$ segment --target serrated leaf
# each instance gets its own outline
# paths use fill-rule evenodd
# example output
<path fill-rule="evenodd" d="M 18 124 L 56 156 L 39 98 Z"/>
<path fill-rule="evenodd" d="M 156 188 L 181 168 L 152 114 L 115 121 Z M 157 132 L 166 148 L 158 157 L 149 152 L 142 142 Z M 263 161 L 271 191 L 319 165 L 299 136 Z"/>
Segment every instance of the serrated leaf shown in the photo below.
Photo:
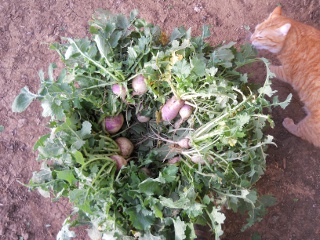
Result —
<path fill-rule="evenodd" d="M 190 75 L 191 71 L 191 67 L 189 63 L 184 59 L 183 60 L 176 62 L 172 69 L 172 72 L 175 74 L 180 78 L 186 78 Z"/>
<path fill-rule="evenodd" d="M 250 117 L 247 113 L 243 113 L 238 115 L 237 115 L 236 119 L 236 123 L 240 130 L 242 130 L 243 126 L 249 122 L 250 121 Z"/>
<path fill-rule="evenodd" d="M 145 231 L 149 229 L 152 224 L 154 223 L 155 217 L 152 215 L 148 215 L 142 214 L 144 213 L 136 208 L 138 207 L 132 207 L 126 210 L 127 214 L 129 214 L 130 218 L 130 220 L 136 229 Z"/>
<path fill-rule="evenodd" d="M 50 136 L 50 134 L 46 134 L 46 135 L 41 136 L 35 144 L 33 148 L 34 151 L 36 151 L 41 145 L 42 147 L 45 142 Z"/>
<path fill-rule="evenodd" d="M 172 219 L 174 225 L 175 235 L 175 240 L 184 240 L 186 237 L 185 231 L 186 231 L 187 226 L 185 222 L 183 220 L 182 222 L 179 216 L 177 219 Z"/>
<path fill-rule="evenodd" d="M 50 169 L 48 168 L 44 168 L 46 169 L 42 169 L 37 172 L 33 172 L 32 178 L 31 179 L 33 183 L 39 184 L 44 183 L 51 180 L 52 178 L 52 173 Z"/>
<path fill-rule="evenodd" d="M 30 92 L 28 87 L 26 85 L 25 87 L 21 89 L 20 94 L 15 98 L 13 103 L 12 106 L 12 111 L 15 112 L 23 112 L 32 102 L 34 100 L 39 96 Z"/>
<path fill-rule="evenodd" d="M 86 121 L 85 120 L 82 124 L 81 132 L 80 133 L 82 138 L 84 138 L 88 137 L 91 133 L 92 128 L 92 124 L 90 122 Z"/>
<path fill-rule="evenodd" d="M 190 202 L 190 200 L 186 198 L 180 198 L 179 200 L 175 201 L 174 201 L 170 198 L 165 198 L 167 197 L 160 196 L 160 203 L 164 206 L 169 208 L 173 208 L 182 209 L 188 206 Z"/>
<path fill-rule="evenodd" d="M 74 231 L 70 231 L 69 229 L 70 225 L 68 221 L 69 221 L 68 217 L 64 222 L 62 227 L 60 231 L 58 233 L 56 239 L 59 240 L 70 240 L 75 237 L 76 237 L 76 235 Z"/>
<path fill-rule="evenodd" d="M 205 75 L 206 73 L 206 64 L 204 59 L 194 57 L 191 61 L 193 67 L 192 68 L 192 72 L 194 72 L 197 76 L 201 77 Z"/>
<path fill-rule="evenodd" d="M 85 212 L 90 213 L 91 213 L 90 204 L 87 200 L 88 194 L 87 190 L 85 189 L 75 189 L 69 192 L 69 196 L 70 202 L 74 203 L 75 205 Z"/>
<path fill-rule="evenodd" d="M 154 195 L 154 194 L 158 195 L 162 195 L 163 192 L 161 187 L 162 187 L 160 182 L 155 179 L 149 178 L 139 184 L 139 191 L 147 195 Z"/>

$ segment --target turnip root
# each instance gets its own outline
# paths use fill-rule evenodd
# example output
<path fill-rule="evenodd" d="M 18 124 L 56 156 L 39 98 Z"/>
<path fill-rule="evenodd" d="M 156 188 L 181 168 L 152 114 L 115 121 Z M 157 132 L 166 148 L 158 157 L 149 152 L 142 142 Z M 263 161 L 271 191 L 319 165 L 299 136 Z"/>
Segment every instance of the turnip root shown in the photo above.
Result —
<path fill-rule="evenodd" d="M 191 161 L 195 163 L 200 163 L 201 165 L 205 164 L 205 161 L 203 156 L 197 155 L 195 155 L 191 157 Z M 213 160 L 212 158 L 208 158 L 207 160 L 210 164 L 211 162 L 212 164 Z"/>
<path fill-rule="evenodd" d="M 145 116 L 141 115 L 138 113 L 137 116 L 137 120 L 142 123 L 150 121 L 150 117 Z"/>
<path fill-rule="evenodd" d="M 179 114 L 181 118 L 179 119 L 175 122 L 174 126 L 176 129 L 180 128 L 181 124 L 188 119 L 191 115 L 193 111 L 193 110 L 192 106 L 188 105 L 189 104 L 184 104 L 180 110 L 179 109 Z"/>
<path fill-rule="evenodd" d="M 179 111 L 179 114 L 182 120 L 184 121 L 188 119 L 191 115 L 193 111 L 193 107 L 187 104 L 184 104 Z"/>
<path fill-rule="evenodd" d="M 174 164 L 180 161 L 181 161 L 181 157 L 179 156 L 175 156 L 177 157 L 174 157 L 168 160 L 168 164 Z"/>
<path fill-rule="evenodd" d="M 120 170 L 122 167 L 127 165 L 127 161 L 124 159 L 125 158 L 119 155 L 113 155 L 109 157 L 116 162 L 117 170 Z"/>
<path fill-rule="evenodd" d="M 111 134 L 117 133 L 121 128 L 124 122 L 124 118 L 122 113 L 121 113 L 116 116 L 112 117 L 106 117 L 104 123 L 105 121 L 105 130 Z"/>
<path fill-rule="evenodd" d="M 162 106 L 161 111 L 162 119 L 165 121 L 170 121 L 174 119 L 178 114 L 180 109 L 181 109 L 184 104 L 184 101 L 181 99 L 176 99 L 176 97 L 174 96 L 168 100 L 167 101 L 163 107 Z"/>
<path fill-rule="evenodd" d="M 142 75 L 138 75 L 138 76 L 134 78 L 132 82 L 132 86 L 133 90 L 134 90 L 133 95 L 141 95 L 147 92 L 148 90 L 145 80 L 145 79 Z"/>
<path fill-rule="evenodd" d="M 118 145 L 120 150 L 120 155 L 124 157 L 124 158 L 128 158 L 130 156 L 133 151 L 134 147 L 131 141 L 128 139 L 124 137 L 119 137 L 115 139 L 115 141 Z"/>
<path fill-rule="evenodd" d="M 119 84 L 115 84 L 113 85 L 112 86 L 112 91 L 115 95 L 119 96 L 122 100 L 125 100 L 126 96 L 126 88 L 123 86 Z"/>
<path fill-rule="evenodd" d="M 178 145 L 179 146 L 182 148 L 187 149 L 191 148 L 191 144 L 190 139 L 189 137 L 185 137 L 181 139 L 178 141 L 174 141 L 167 139 L 166 139 L 155 133 L 154 134 L 158 137 L 155 139 L 159 139 L 166 142 Z"/>

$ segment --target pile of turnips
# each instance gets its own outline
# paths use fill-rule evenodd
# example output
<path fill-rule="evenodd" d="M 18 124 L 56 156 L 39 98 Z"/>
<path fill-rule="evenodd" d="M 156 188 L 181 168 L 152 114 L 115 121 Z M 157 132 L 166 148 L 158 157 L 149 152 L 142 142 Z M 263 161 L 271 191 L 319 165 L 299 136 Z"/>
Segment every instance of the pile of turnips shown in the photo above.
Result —
<path fill-rule="evenodd" d="M 47 79 L 42 69 L 39 73 L 40 87 L 37 93 L 32 93 L 25 86 L 14 101 L 12 108 L 14 112 L 22 112 L 35 100 L 40 100 L 43 117 L 49 117 L 48 127 L 51 132 L 41 136 L 34 146 L 41 164 L 41 169 L 35 172 L 27 186 L 31 189 L 37 189 L 44 197 L 52 197 L 55 201 L 60 197 L 66 197 L 75 208 L 63 225 L 56 239 L 69 239 L 76 236 L 69 228 L 83 224 L 89 226 L 88 235 L 93 239 L 197 239 L 197 225 L 205 225 L 217 240 L 223 233 L 222 226 L 226 217 L 222 209 L 227 208 L 249 214 L 247 228 L 260 219 L 274 200 L 271 196 L 260 196 L 253 187 L 266 170 L 266 146 L 273 144 L 271 136 L 265 134 L 265 129 L 274 125 L 268 110 L 277 106 L 285 107 L 290 99 L 280 103 L 271 86 L 271 74 L 266 59 L 257 59 L 254 49 L 249 45 L 236 46 L 233 42 L 213 47 L 204 41 L 210 34 L 209 28 L 205 25 L 201 35 L 193 37 L 191 31 L 182 27 L 174 29 L 170 36 L 159 28 L 137 17 L 137 11 L 133 11 L 129 17 L 98 10 L 90 22 L 90 38 L 76 39 L 66 38 L 64 42 L 52 44 L 51 48 L 58 53 L 65 66 L 57 77 L 54 71 L 56 64 L 50 64 Z M 248 76 L 253 74 L 238 70 L 256 61 L 264 62 L 267 72 L 265 84 L 258 87 L 249 82 Z"/>

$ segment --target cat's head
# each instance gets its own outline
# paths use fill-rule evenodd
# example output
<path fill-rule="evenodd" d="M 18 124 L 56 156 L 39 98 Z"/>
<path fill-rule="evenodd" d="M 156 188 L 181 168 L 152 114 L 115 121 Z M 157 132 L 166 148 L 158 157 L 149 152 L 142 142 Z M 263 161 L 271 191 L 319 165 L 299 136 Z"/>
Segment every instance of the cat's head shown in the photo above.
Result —
<path fill-rule="evenodd" d="M 258 49 L 264 49 L 269 51 L 273 53 L 279 53 L 283 46 L 287 35 L 291 27 L 290 21 L 286 21 L 286 18 L 281 17 L 281 8 L 279 5 L 269 16 L 265 21 L 261 23 L 256 26 L 255 30 L 250 39 L 252 45 Z"/>

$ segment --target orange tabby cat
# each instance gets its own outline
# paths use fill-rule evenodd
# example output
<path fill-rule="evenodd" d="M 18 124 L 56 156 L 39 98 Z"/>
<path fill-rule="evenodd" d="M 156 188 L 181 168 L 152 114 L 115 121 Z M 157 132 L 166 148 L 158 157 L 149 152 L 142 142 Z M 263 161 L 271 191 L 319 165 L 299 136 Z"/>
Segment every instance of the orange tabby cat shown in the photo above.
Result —
<path fill-rule="evenodd" d="M 307 116 L 296 125 L 291 118 L 285 118 L 282 125 L 291 133 L 314 144 L 316 146 L 320 147 L 320 31 L 312 27 L 293 20 L 281 15 L 281 7 L 277 7 L 264 22 L 256 26 L 255 31 L 251 37 L 252 44 L 258 49 L 264 49 L 276 54 L 281 63 L 281 66 L 270 66 L 271 71 L 275 73 L 276 77 L 285 82 L 290 83 L 298 93 L 301 100 L 305 105 Z"/>

